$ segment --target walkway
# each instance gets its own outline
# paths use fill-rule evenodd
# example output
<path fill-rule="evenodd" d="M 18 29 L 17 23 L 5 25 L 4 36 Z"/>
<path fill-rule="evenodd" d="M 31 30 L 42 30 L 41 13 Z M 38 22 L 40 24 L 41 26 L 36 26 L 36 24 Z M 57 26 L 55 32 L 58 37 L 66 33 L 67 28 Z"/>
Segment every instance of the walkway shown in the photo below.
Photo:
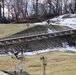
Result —
<path fill-rule="evenodd" d="M 59 31 L 53 32 L 51 33 L 50 31 L 50 33 L 42 31 L 40 32 L 36 32 L 28 34 L 22 34 L 9 37 L 2 39 L 0 39 L 0 45 L 4 45 L 11 44 L 19 43 L 29 40 L 27 41 L 38 40 L 45 38 L 54 37 L 60 36 L 71 35 L 76 34 L 76 29 L 73 29 L 73 30 Z"/>

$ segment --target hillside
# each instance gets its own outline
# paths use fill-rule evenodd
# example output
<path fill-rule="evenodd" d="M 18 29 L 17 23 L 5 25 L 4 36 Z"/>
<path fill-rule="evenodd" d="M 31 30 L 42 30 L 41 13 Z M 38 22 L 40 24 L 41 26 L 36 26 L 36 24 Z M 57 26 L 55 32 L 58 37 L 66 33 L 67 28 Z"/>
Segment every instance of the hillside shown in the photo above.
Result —
<path fill-rule="evenodd" d="M 14 34 L 15 34 L 27 29 L 27 24 L 0 24 L 0 38 L 1 38 L 13 35 Z M 34 24 L 30 24 L 29 27 L 29 28 L 35 26 Z"/>
<path fill-rule="evenodd" d="M 1 30 L 0 31 L 0 38 L 3 38 L 8 37 L 6 38 L 17 35 L 25 34 L 30 33 L 28 34 L 42 31 L 47 31 L 45 32 L 50 33 L 52 32 L 65 30 L 73 29 L 67 26 L 53 25 L 49 24 L 51 25 L 44 24 L 46 25 L 40 24 L 42 25 L 35 23 L 31 24 L 30 23 L 28 28 L 27 25 L 28 24 L 5 24 L 7 25 L 4 24 L 0 25 Z M 76 42 L 75 37 L 70 36 L 70 39 L 69 37 L 69 36 L 65 36 L 63 37 L 50 38 L 46 39 L 40 40 L 35 41 L 37 40 L 29 42 L 29 44 L 26 42 L 20 43 L 25 50 L 26 51 L 35 51 L 49 49 L 53 49 L 54 51 L 54 48 L 58 48 L 56 49 L 60 48 L 64 48 L 65 49 L 69 47 L 70 49 L 70 47 L 74 47 L 73 50 L 74 48 L 74 52 L 75 50 L 75 40 Z M 9 45 L 9 47 L 5 47 L 5 49 L 8 49 L 9 51 L 10 47 Z M 18 44 L 13 44 L 16 46 L 17 45 L 18 47 Z M 71 41 L 70 43 L 69 40 Z M 69 39 L 68 41 L 68 37 Z M 69 50 L 68 48 L 67 50 Z"/>
<path fill-rule="evenodd" d="M 40 59 L 41 56 L 45 56 L 47 65 L 46 68 L 46 75 L 76 75 L 76 65 L 75 67 L 76 63 L 76 53 L 64 52 L 47 52 L 49 53 L 45 53 L 29 56 L 25 56 L 24 66 L 25 65 L 24 69 L 25 67 L 24 71 L 25 71 L 32 75 L 42 75 L 43 74 L 42 61 Z M 14 71 L 15 69 L 15 65 L 19 63 L 20 63 L 20 61 L 14 58 L 13 60 L 10 56 L 6 56 L 8 57 L 0 57 L 0 70 Z M 11 69 L 10 67 L 11 65 Z"/>
<path fill-rule="evenodd" d="M 20 34 L 29 33 L 41 31 L 49 31 L 47 32 L 53 31 L 51 32 L 55 31 L 59 31 L 61 30 L 72 29 L 69 27 L 65 26 L 61 26 L 53 25 L 55 26 L 51 25 L 49 26 L 45 24 L 45 26 L 41 24 L 42 25 L 36 24 L 32 23 L 34 24 L 29 24 L 29 28 L 28 29 L 27 24 L 0 24 L 0 38 L 2 38 L 10 36 L 16 34 L 14 35 Z"/>

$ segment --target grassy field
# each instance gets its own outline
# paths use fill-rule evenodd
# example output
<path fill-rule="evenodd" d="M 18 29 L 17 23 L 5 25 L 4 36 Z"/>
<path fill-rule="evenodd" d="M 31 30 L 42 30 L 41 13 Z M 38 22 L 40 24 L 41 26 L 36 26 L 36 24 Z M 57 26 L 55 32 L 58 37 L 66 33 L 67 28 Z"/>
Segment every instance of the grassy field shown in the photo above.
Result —
<path fill-rule="evenodd" d="M 47 62 L 46 71 L 46 75 L 76 75 L 76 53 L 64 52 L 47 52 L 49 53 L 36 54 L 38 55 L 25 56 L 25 61 L 23 62 L 25 66 L 25 69 L 23 69 L 32 75 L 43 75 L 42 61 L 40 59 L 41 56 L 45 56 L 46 58 L 46 64 Z M 14 58 L 13 60 L 10 56 L 6 56 L 8 57 L 0 57 L 0 70 L 13 71 L 15 70 L 15 65 L 19 63 L 20 63 L 20 61 Z"/>
<path fill-rule="evenodd" d="M 0 24 L 0 38 L 6 37 L 17 33 L 27 29 L 27 25 L 25 24 Z M 29 27 L 29 28 L 35 26 L 34 24 L 30 24 Z"/>

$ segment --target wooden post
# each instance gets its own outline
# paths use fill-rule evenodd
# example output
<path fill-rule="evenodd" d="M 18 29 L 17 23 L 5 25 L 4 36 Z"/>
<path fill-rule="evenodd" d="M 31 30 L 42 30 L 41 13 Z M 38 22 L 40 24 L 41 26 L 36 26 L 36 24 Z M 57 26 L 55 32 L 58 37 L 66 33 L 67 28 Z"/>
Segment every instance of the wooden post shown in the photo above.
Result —
<path fill-rule="evenodd" d="M 46 75 L 46 65 L 47 65 L 45 61 L 45 57 L 43 56 L 39 59 L 43 61 L 43 75 Z"/>
<path fill-rule="evenodd" d="M 23 64 L 23 48 L 21 51 L 21 64 Z M 24 70 L 20 69 L 20 75 L 22 75 L 23 71 Z"/>

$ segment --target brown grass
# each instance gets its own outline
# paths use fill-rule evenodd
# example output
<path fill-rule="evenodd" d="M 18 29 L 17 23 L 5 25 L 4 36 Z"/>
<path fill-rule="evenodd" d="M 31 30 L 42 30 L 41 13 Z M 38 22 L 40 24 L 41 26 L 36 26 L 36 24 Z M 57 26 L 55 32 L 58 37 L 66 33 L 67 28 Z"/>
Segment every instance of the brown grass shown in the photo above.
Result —
<path fill-rule="evenodd" d="M 0 38 L 6 37 L 14 34 L 22 31 L 27 29 L 27 24 L 0 24 Z M 35 26 L 34 24 L 29 24 L 29 28 Z"/>
<path fill-rule="evenodd" d="M 42 61 L 40 59 L 41 56 L 45 56 L 46 58 L 46 64 L 47 62 L 46 71 L 46 75 L 76 75 L 76 53 L 62 52 L 47 52 L 49 53 L 45 53 L 29 56 L 25 56 L 25 61 L 23 62 L 24 64 L 24 68 L 25 66 L 24 72 L 26 69 L 26 71 L 32 75 L 42 75 L 43 74 Z M 9 56 L 5 57 L 0 57 L 0 70 L 13 71 L 15 70 L 15 65 L 20 63 L 20 61 L 16 59 L 13 59 Z"/>

